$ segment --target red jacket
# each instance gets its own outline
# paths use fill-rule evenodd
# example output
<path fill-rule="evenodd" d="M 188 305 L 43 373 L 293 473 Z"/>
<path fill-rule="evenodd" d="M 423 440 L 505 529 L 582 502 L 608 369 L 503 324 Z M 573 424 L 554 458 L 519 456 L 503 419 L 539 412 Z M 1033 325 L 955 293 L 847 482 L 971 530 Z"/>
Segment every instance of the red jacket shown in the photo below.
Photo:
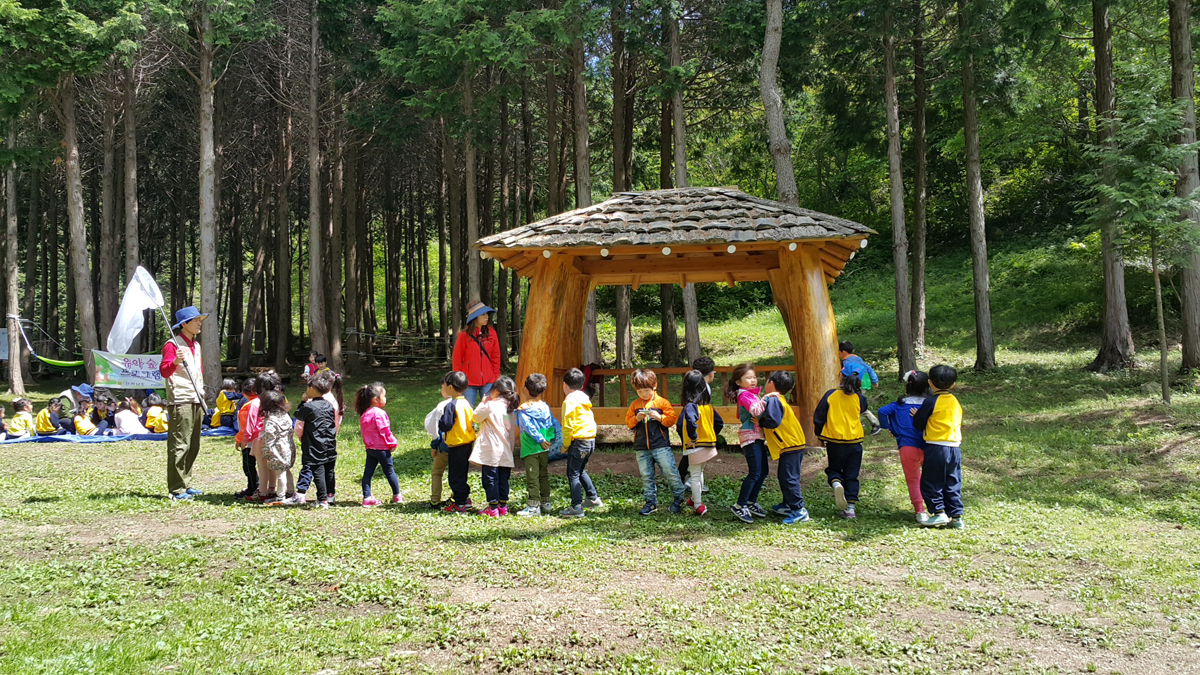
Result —
<path fill-rule="evenodd" d="M 466 373 L 469 386 L 480 386 L 495 382 L 500 375 L 500 353 L 498 340 L 494 327 L 489 327 L 487 337 L 482 337 L 478 330 L 460 332 L 455 343 L 452 360 L 453 369 Z"/>

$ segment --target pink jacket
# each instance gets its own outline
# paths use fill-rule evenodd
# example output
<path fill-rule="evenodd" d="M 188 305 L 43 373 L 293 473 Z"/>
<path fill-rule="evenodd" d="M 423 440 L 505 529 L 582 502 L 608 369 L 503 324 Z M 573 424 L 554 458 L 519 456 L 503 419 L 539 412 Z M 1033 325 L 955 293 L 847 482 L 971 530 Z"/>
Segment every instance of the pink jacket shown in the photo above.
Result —
<path fill-rule="evenodd" d="M 390 420 L 384 409 L 377 407 L 372 407 L 363 414 L 360 420 L 361 435 L 366 449 L 390 452 L 396 448 L 398 443 L 390 427 Z"/>

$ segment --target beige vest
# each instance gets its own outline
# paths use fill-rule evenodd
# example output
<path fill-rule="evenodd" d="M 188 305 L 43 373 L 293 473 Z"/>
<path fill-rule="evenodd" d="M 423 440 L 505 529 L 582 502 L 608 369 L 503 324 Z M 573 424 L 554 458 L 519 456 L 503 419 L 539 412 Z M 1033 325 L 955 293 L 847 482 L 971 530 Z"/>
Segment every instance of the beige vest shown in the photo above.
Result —
<path fill-rule="evenodd" d="M 177 348 L 177 354 L 178 366 L 175 371 L 166 381 L 169 404 L 204 403 L 203 374 L 202 370 L 201 347 L 198 340 L 193 343 L 193 348 L 189 348 L 183 336 L 177 336 L 172 340 Z"/>

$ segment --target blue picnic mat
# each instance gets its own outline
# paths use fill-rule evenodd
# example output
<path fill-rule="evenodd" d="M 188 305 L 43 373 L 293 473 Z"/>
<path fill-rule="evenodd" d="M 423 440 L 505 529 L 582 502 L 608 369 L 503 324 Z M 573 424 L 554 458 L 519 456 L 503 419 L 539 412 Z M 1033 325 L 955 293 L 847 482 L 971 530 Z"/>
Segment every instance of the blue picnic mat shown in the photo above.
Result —
<path fill-rule="evenodd" d="M 34 436 L 17 439 L 0 440 L 0 444 L 8 444 L 38 442 L 98 443 L 107 443 L 123 441 L 166 441 L 168 433 L 148 433 L 143 434 L 104 436 L 84 436 L 72 434 L 65 434 L 53 436 Z M 226 437 L 235 435 L 236 431 L 227 427 L 218 427 L 203 430 L 201 435 L 205 437 Z"/>

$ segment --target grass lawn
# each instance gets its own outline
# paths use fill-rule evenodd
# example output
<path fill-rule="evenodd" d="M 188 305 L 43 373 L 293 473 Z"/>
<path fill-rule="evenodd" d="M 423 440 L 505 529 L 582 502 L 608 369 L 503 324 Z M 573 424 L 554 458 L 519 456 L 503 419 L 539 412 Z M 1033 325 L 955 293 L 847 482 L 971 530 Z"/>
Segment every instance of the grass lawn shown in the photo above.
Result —
<path fill-rule="evenodd" d="M 327 511 L 237 505 L 228 495 L 243 486 L 239 456 L 228 439 L 205 439 L 195 473 L 206 494 L 190 504 L 165 501 L 163 443 L 0 445 L 0 672 L 7 673 L 584 673 L 1200 673 L 1200 425 L 1200 398 L 1186 381 L 1170 408 L 1154 402 L 1152 369 L 1102 376 L 1080 371 L 1092 355 L 1080 335 L 1000 320 L 1001 367 L 987 374 L 963 373 L 958 394 L 966 411 L 964 462 L 966 531 L 926 531 L 915 528 L 893 442 L 880 435 L 868 441 L 858 521 L 839 521 L 821 476 L 822 454 L 806 457 L 804 491 L 814 521 L 786 528 L 774 520 L 744 526 L 728 513 L 741 479 L 736 470 L 711 477 L 710 515 L 640 515 L 640 479 L 628 472 L 630 451 L 605 447 L 596 456 L 594 479 L 607 505 L 579 521 L 436 515 L 427 509 L 429 458 L 422 417 L 436 401 L 439 369 L 382 373 L 400 446 L 396 464 L 408 504 L 367 510 L 358 506 L 363 455 L 353 414 L 341 432 L 338 505 Z M 867 345 L 867 356 L 889 368 L 886 282 L 865 275 L 840 281 L 834 300 L 843 329 Z M 782 328 L 772 312 L 705 328 L 705 339 L 722 342 L 718 362 L 787 357 Z M 960 312 L 971 300 L 963 285 L 961 294 L 937 288 L 958 319 L 931 330 L 931 356 L 964 367 L 974 358 Z M 558 508 L 565 505 L 567 491 L 560 464 L 552 481 Z M 513 502 L 524 502 L 524 476 L 514 474 Z M 768 506 L 780 500 L 773 477 L 761 501 Z M 890 382 L 872 400 L 875 406 L 898 393 Z M 1020 297 L 998 273 L 998 295 Z M 44 382 L 36 405 L 63 386 Z M 386 482 L 378 477 L 374 492 L 387 496 Z"/>

